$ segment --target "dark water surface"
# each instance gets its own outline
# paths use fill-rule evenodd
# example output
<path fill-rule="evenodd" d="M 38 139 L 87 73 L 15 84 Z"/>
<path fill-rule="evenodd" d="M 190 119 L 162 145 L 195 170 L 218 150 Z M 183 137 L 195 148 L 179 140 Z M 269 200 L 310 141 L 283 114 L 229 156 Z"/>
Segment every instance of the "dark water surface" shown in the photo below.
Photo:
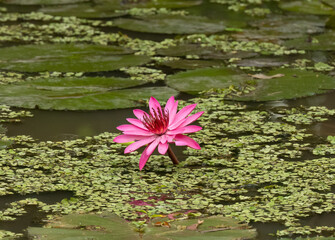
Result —
<path fill-rule="evenodd" d="M 51 140 L 66 140 L 95 135 L 105 132 L 119 132 L 115 127 L 127 123 L 125 119 L 129 117 L 134 117 L 131 109 L 119 109 L 121 110 L 98 111 L 52 111 L 32 110 L 34 118 L 25 118 L 22 123 L 14 124 L 7 124 L 7 135 L 11 136 L 20 135 L 29 135 L 42 141 Z M 329 93 L 300 99 L 279 101 L 264 103 L 245 103 L 250 107 L 270 110 L 276 107 L 283 107 L 316 106 L 325 106 L 331 109 L 335 109 L 335 91 Z M 25 209 L 28 213 L 20 217 L 15 221 L 1 222 L 0 227 L 3 229 L 15 232 L 23 232 L 29 226 L 40 226 L 44 224 L 40 221 L 45 218 L 46 214 L 38 212 L 37 206 L 29 206 Z M 71 197 L 71 192 L 54 192 L 50 193 L 46 193 L 27 195 L 23 196 L 17 195 L 0 197 L 0 209 L 5 207 L 9 203 L 29 197 L 35 197 L 44 202 L 49 203 L 53 203 L 61 201 L 62 199 Z M 273 240 L 278 238 L 273 236 L 277 231 L 285 228 L 284 224 L 276 223 L 251 223 L 251 225 L 257 229 L 258 233 L 257 240 Z M 302 225 L 317 226 L 335 226 L 335 213 L 324 213 L 319 215 L 314 215 L 301 220 Z M 335 118 L 331 118 L 325 122 L 315 124 L 311 126 L 310 131 L 319 136 L 335 135 Z M 185 159 L 182 148 L 175 148 L 175 153 L 181 160 Z M 335 194 L 335 185 L 332 190 Z"/>

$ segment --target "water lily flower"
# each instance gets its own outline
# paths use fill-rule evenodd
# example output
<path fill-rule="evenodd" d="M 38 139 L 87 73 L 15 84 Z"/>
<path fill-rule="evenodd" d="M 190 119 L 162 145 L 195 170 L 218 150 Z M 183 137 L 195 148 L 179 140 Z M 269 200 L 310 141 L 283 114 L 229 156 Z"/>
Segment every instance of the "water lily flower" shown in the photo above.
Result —
<path fill-rule="evenodd" d="M 126 147 L 124 151 L 125 154 L 136 150 L 143 146 L 147 145 L 140 158 L 139 165 L 139 169 L 142 170 L 151 155 L 158 146 L 158 152 L 163 155 L 167 152 L 174 164 L 178 164 L 179 162 L 169 145 L 173 143 L 177 146 L 187 146 L 196 149 L 202 149 L 197 142 L 184 134 L 196 132 L 202 129 L 200 126 L 192 125 L 188 125 L 190 124 L 198 119 L 204 112 L 202 111 L 189 116 L 189 114 L 193 111 L 197 104 L 188 105 L 177 112 L 178 103 L 172 95 L 167 102 L 164 111 L 158 101 L 153 97 L 150 98 L 149 103 L 150 112 L 148 113 L 139 109 L 132 110 L 137 119 L 133 118 L 128 118 L 126 119 L 130 124 L 121 125 L 116 128 L 124 133 L 116 137 L 113 141 L 119 143 L 135 142 Z"/>

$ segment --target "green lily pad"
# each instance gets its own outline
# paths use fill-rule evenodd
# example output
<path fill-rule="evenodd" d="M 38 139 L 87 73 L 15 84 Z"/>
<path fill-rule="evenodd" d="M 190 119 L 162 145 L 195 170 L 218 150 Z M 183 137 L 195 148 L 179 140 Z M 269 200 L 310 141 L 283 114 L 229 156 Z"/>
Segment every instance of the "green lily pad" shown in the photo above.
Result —
<path fill-rule="evenodd" d="M 153 236 L 159 236 L 159 239 L 165 240 L 169 239 L 174 240 L 200 240 L 204 239 L 215 240 L 248 239 L 254 239 L 258 233 L 253 229 L 249 228 L 248 225 L 241 224 L 236 220 L 231 218 L 219 216 L 212 216 L 212 217 L 192 219 L 183 220 L 179 220 L 169 223 L 170 228 L 157 227 L 157 223 L 148 227 L 146 234 L 144 234 L 143 240 L 158 239 Z M 166 223 L 165 220 L 168 221 L 166 218 L 157 218 L 152 221 L 152 223 L 158 222 L 162 223 Z"/>
<path fill-rule="evenodd" d="M 335 3 L 331 3 L 332 1 L 333 0 L 328 1 L 310 0 L 300 0 L 298 1 L 293 1 L 283 2 L 279 4 L 279 7 L 284 10 L 289 11 L 319 15 L 333 15 L 334 13 L 334 8 L 330 7 L 329 5 Z"/>
<path fill-rule="evenodd" d="M 319 73 L 317 73 L 310 71 L 294 69 L 290 69 L 278 69 L 267 73 L 268 76 L 272 76 L 278 74 L 284 74 L 284 76 L 276 78 L 270 79 L 262 79 L 256 81 L 257 85 L 256 90 L 249 95 L 245 95 L 240 98 L 235 98 L 239 100 L 269 101 L 274 100 L 291 99 L 313 95 L 323 93 L 331 89 L 335 89 L 335 78 Z"/>
<path fill-rule="evenodd" d="M 134 240 L 138 239 L 149 240 L 157 239 L 162 240 L 176 240 L 180 239 L 189 240 L 205 239 L 216 240 L 247 239 L 253 239 L 257 235 L 255 229 L 250 229 L 247 225 L 239 224 L 236 220 L 218 216 L 198 219 L 175 221 L 169 223 L 165 221 L 170 227 L 157 227 L 157 224 L 153 225 L 149 225 L 143 234 L 135 232 L 129 224 L 122 219 L 114 215 L 110 214 L 103 216 L 90 214 L 80 215 L 71 214 L 73 215 L 63 216 L 57 221 L 52 222 L 48 224 L 48 228 L 28 227 L 28 235 L 40 239 L 56 240 L 71 239 L 89 239 L 103 240 L 107 239 Z M 151 222 L 154 224 L 157 220 Z"/>
<path fill-rule="evenodd" d="M 317 16 L 303 15 L 289 15 L 285 16 L 279 15 L 272 15 L 269 18 L 255 21 L 251 23 L 251 26 L 259 28 L 262 31 L 266 31 L 274 34 L 276 32 L 279 37 L 282 35 L 288 37 L 291 33 L 295 38 L 299 33 L 300 35 L 307 34 L 311 34 L 320 33 L 324 31 L 325 24 L 325 20 L 322 18 Z"/>
<path fill-rule="evenodd" d="M 84 2 L 88 2 L 88 0 L 4 0 L 3 3 L 8 4 L 28 5 L 50 5 L 67 4 Z"/>
<path fill-rule="evenodd" d="M 225 67 L 220 68 L 206 68 L 177 73 L 177 74 L 169 76 L 167 79 L 167 85 L 180 91 L 185 92 L 192 94 L 195 94 L 199 92 L 213 88 L 226 88 L 232 85 L 238 85 L 251 78 L 246 75 L 233 69 Z"/>
<path fill-rule="evenodd" d="M 3 69 L 29 72 L 46 71 L 73 72 L 94 72 L 115 70 L 119 68 L 144 64 L 151 60 L 147 56 L 126 55 L 132 51 L 120 47 L 112 46 L 82 45 L 70 45 L 56 44 L 54 45 L 29 45 L 9 47 L 0 49 L 0 68 Z"/>
<path fill-rule="evenodd" d="M 266 67 L 279 67 L 289 63 L 289 59 L 288 58 L 280 57 L 260 57 L 258 58 L 243 59 L 241 60 L 236 62 L 237 67 L 238 66 L 247 67 L 261 67 L 259 68 Z"/>
<path fill-rule="evenodd" d="M 168 61 L 161 64 L 175 69 L 185 69 L 189 70 L 203 68 L 208 67 L 219 66 L 223 64 L 224 63 L 220 61 L 210 60 L 195 60 L 181 59 L 177 59 L 179 60 Z"/>
<path fill-rule="evenodd" d="M 295 240 L 335 240 L 335 237 L 327 237 L 319 236 L 317 237 L 307 237 L 309 238 L 299 237 L 293 239 Z M 278 240 L 294 240 L 290 238 L 291 239 L 287 238 L 281 238 Z"/>
<path fill-rule="evenodd" d="M 37 84 L 22 83 L 24 84 L 18 84 L 4 85 L 0 86 L 0 102 L 6 105 L 27 108 L 51 109 L 58 110 L 101 110 L 136 107 L 143 105 L 143 100 L 147 100 L 151 95 L 163 101 L 164 101 L 173 95 L 177 95 L 179 92 L 167 87 L 153 87 L 134 89 L 125 89 L 108 91 L 108 88 L 99 88 L 90 86 L 86 87 L 84 84 L 82 87 L 76 86 L 68 87 L 56 85 L 52 86 L 40 86 Z"/>
<path fill-rule="evenodd" d="M 125 15 L 126 14 L 121 12 L 117 12 L 114 10 L 121 9 L 123 8 L 119 5 L 101 5 L 93 6 L 90 4 L 70 4 L 70 5 L 48 6 L 44 7 L 38 10 L 40 11 L 48 14 L 60 16 L 74 16 L 82 18 L 106 18 L 117 17 Z M 114 2 L 118 2 L 120 1 L 116 1 Z"/>
<path fill-rule="evenodd" d="M 138 234 L 132 230 L 127 222 L 120 218 L 112 214 L 103 216 L 95 215 L 91 214 L 79 215 L 71 214 L 73 215 L 64 216 L 57 222 L 50 223 L 49 226 L 52 228 L 46 228 L 28 227 L 28 235 L 31 237 L 38 236 L 38 239 L 58 240 L 67 239 L 85 239 L 108 240 L 112 239 L 129 240 L 133 240 L 139 239 Z"/>
<path fill-rule="evenodd" d="M 218 50 L 213 47 L 202 47 L 196 44 L 180 44 L 176 46 L 172 46 L 168 48 L 164 48 L 157 50 L 157 53 L 161 55 L 170 56 L 178 56 L 178 57 L 190 55 L 195 55 L 199 57 L 201 59 L 220 59 L 225 60 L 223 59 L 238 58 L 247 58 L 252 57 L 257 55 L 257 53 L 242 51 L 225 52 Z"/>
<path fill-rule="evenodd" d="M 308 50 L 317 50 L 330 51 L 335 50 L 335 31 L 329 31 L 325 33 L 320 35 L 311 37 L 307 36 L 300 38 L 287 41 L 284 44 L 286 47 L 299 49 Z"/>
<path fill-rule="evenodd" d="M 152 16 L 150 17 L 145 17 L 137 19 L 122 18 L 114 20 L 114 25 L 120 28 L 133 31 L 152 33 L 173 34 L 182 34 L 205 33 L 211 33 L 220 32 L 225 29 L 223 22 L 218 21 L 214 20 L 210 20 L 204 17 L 192 16 Z"/>
<path fill-rule="evenodd" d="M 96 4 L 99 5 L 103 4 L 106 7 L 116 7 L 120 8 L 120 6 L 124 8 L 130 8 L 134 7 L 141 8 L 139 7 L 150 8 L 154 7 L 157 8 L 184 8 L 193 6 L 198 5 L 202 3 L 202 0 L 156 0 L 136 1 L 132 1 L 112 0 L 113 1 L 107 0 L 95 0 Z"/>
<path fill-rule="evenodd" d="M 335 15 L 331 15 L 333 16 L 330 16 L 326 23 L 326 27 L 331 29 L 335 29 Z"/>
<path fill-rule="evenodd" d="M 69 78 L 50 78 L 44 79 L 44 78 L 31 81 L 27 82 L 28 85 L 33 86 L 39 89 L 44 89 L 50 91 L 61 91 L 65 90 L 69 88 L 85 88 L 85 92 L 87 89 L 98 90 L 106 90 L 119 89 L 137 86 L 147 83 L 145 81 L 129 79 L 130 78 L 106 77 L 91 77 L 73 78 Z"/>

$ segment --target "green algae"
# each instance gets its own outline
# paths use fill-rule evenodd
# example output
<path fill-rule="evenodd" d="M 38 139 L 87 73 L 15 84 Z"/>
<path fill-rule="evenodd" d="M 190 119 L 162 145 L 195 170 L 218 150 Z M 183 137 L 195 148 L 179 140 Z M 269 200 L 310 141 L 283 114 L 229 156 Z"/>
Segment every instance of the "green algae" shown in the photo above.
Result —
<path fill-rule="evenodd" d="M 299 218 L 314 214 L 319 214 L 333 211 L 334 193 L 330 192 L 331 186 L 335 184 L 333 171 L 335 162 L 332 157 L 321 157 L 313 150 L 318 145 L 308 140 L 313 136 L 304 129 L 291 124 L 269 121 L 271 113 L 266 111 L 246 110 L 245 106 L 236 104 L 231 105 L 223 103 L 223 96 L 218 95 L 210 97 L 190 100 L 198 103 L 198 109 L 207 111 L 198 123 L 204 128 L 202 132 L 192 135 L 203 147 L 198 151 L 185 149 L 186 160 L 176 167 L 172 165 L 167 156 L 153 155 L 143 171 L 138 172 L 139 151 L 126 155 L 121 153 L 124 146 L 111 142 L 117 134 L 105 133 L 97 136 L 74 140 L 60 141 L 38 141 L 26 136 L 7 137 L 3 135 L 3 140 L 13 141 L 15 148 L 10 146 L 0 150 L 1 162 L 1 173 L 3 180 L 0 185 L 2 195 L 18 193 L 23 194 L 63 190 L 74 192 L 74 199 L 53 204 L 36 204 L 40 210 L 53 214 L 87 213 L 92 212 L 111 212 L 131 221 L 143 219 L 141 212 L 152 212 L 149 214 L 165 214 L 192 209 L 199 211 L 206 215 L 222 214 L 246 222 L 280 222 L 286 225 L 289 233 L 306 234 L 300 231 Z M 332 115 L 334 111 L 323 108 L 312 108 L 314 118 L 309 124 Z M 305 151 L 313 152 L 317 158 L 299 161 Z M 5 215 L 12 218 L 19 217 L 21 211 L 15 211 Z M 141 205 L 131 204 L 136 200 L 148 203 Z M 290 115 L 294 110 L 280 112 L 284 115 Z M 256 189 L 257 194 L 251 195 L 247 193 Z M 278 235 L 286 235 L 284 231 Z M 182 101 L 182 105 L 189 104 Z"/>

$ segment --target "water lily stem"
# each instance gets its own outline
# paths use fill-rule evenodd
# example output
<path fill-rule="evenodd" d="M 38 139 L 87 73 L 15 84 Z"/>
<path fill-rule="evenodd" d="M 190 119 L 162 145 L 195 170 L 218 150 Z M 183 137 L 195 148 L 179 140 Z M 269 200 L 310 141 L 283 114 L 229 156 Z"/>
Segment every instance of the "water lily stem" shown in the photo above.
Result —
<path fill-rule="evenodd" d="M 168 155 L 172 161 L 174 165 L 180 164 L 179 163 L 179 162 L 177 158 L 172 150 L 170 146 L 168 148 Z"/>

